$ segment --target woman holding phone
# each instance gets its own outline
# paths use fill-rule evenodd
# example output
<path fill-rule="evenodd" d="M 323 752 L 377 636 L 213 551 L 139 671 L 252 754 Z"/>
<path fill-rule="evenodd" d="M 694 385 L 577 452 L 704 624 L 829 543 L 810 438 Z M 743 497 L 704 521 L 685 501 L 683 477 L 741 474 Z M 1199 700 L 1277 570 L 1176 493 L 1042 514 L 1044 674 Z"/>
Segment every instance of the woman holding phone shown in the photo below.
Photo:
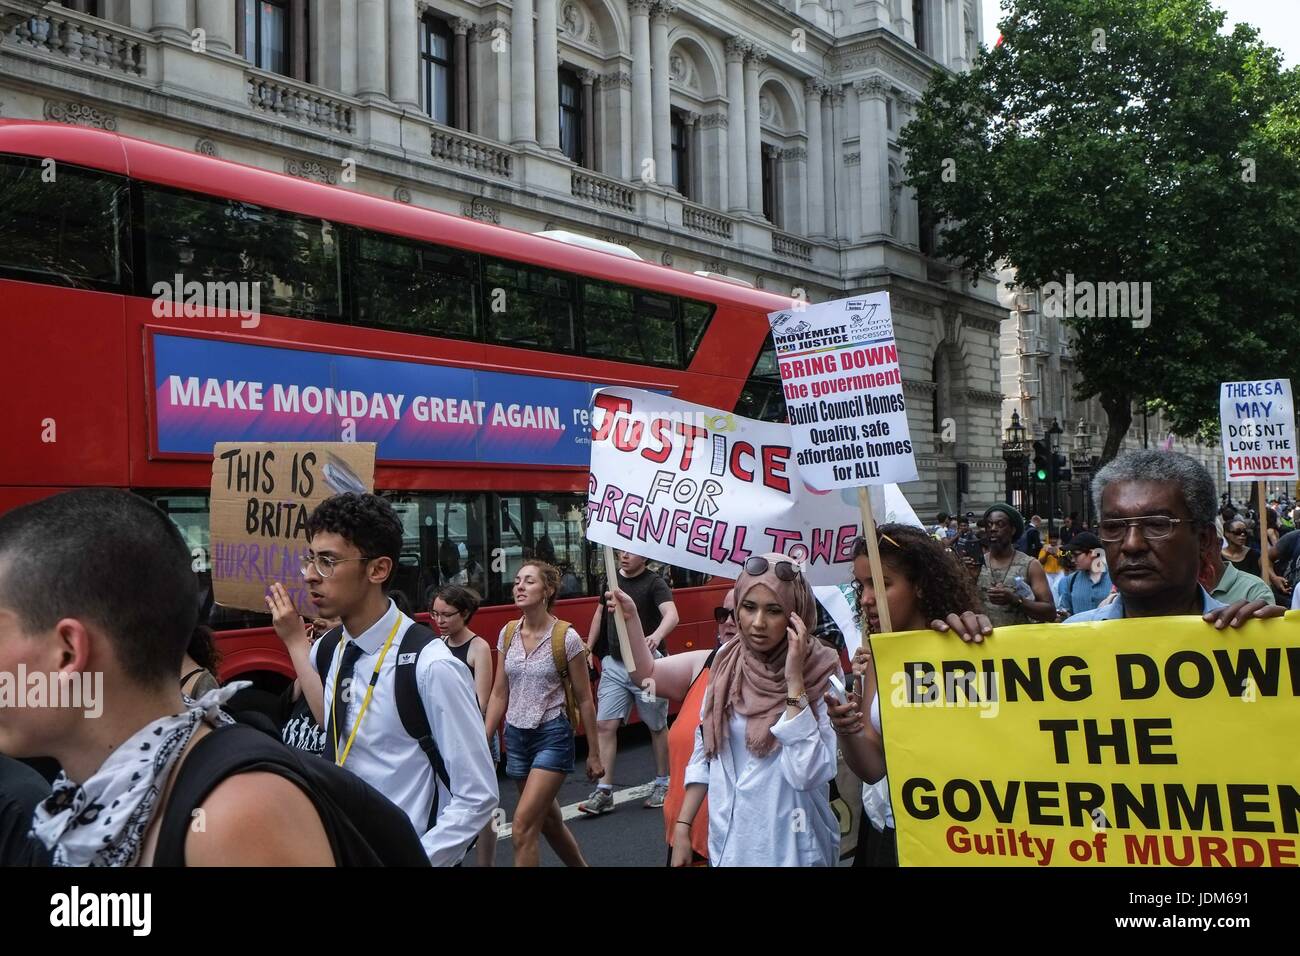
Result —
<path fill-rule="evenodd" d="M 738 636 L 720 649 L 711 668 L 692 755 L 685 774 L 685 793 L 673 840 L 672 865 L 683 866 L 692 860 L 691 838 L 698 810 L 708 796 L 708 857 L 712 866 L 835 866 L 840 831 L 830 804 L 829 787 L 837 768 L 835 738 L 823 699 L 833 675 L 843 678 L 837 654 L 810 635 L 817 622 L 816 600 L 802 571 L 789 557 L 774 553 L 748 558 L 734 588 Z"/>
<path fill-rule="evenodd" d="M 991 623 L 981 612 L 980 598 L 972 579 L 952 552 L 914 526 L 890 523 L 878 528 L 883 587 L 894 631 L 929 630 L 947 631 L 959 616 L 971 632 L 991 633 Z M 892 866 L 898 863 L 892 813 L 889 803 L 876 676 L 868 644 L 863 643 L 852 660 L 853 675 L 862 677 L 862 691 L 851 693 L 844 704 L 827 695 L 826 705 L 848 767 L 864 782 L 864 810 L 867 820 L 861 829 L 854 866 Z M 880 633 L 880 619 L 867 541 L 859 537 L 853 548 L 853 586 L 857 599 L 856 617 L 872 633 Z M 869 701 L 869 721 L 863 717 L 862 701 Z"/>

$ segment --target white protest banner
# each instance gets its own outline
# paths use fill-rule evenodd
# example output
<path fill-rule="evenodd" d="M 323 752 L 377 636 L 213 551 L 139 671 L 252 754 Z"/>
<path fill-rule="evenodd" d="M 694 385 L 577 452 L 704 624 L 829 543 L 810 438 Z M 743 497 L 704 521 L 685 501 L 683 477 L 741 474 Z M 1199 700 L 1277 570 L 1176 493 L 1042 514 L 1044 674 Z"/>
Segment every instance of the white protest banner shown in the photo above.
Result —
<path fill-rule="evenodd" d="M 1226 477 L 1228 481 L 1297 480 L 1296 418 L 1289 379 L 1269 379 L 1260 381 L 1221 383 L 1220 407 L 1222 439 L 1225 457 Z"/>
<path fill-rule="evenodd" d="M 796 460 L 806 481 L 815 488 L 827 489 L 915 481 L 918 477 L 906 412 L 888 294 L 882 292 L 774 312 L 769 317 L 792 430 Z"/>
<path fill-rule="evenodd" d="M 748 556 L 778 551 L 804 563 L 811 584 L 842 584 L 852 578 L 851 550 L 861 526 L 856 494 L 852 490 L 818 491 L 808 486 L 793 460 L 790 426 L 756 421 L 638 388 L 614 387 L 597 390 L 593 397 L 587 539 L 701 572 L 736 578 Z M 921 524 L 895 485 L 888 485 L 876 507 L 876 521 Z"/>

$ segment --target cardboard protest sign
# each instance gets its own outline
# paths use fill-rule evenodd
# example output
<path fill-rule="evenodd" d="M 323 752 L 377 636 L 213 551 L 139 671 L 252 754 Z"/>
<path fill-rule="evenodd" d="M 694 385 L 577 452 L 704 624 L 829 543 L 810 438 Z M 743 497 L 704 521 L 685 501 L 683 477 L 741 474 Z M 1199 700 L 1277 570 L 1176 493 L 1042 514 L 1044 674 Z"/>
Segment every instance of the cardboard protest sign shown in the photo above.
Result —
<path fill-rule="evenodd" d="M 829 489 L 914 481 L 918 476 L 907 417 L 888 294 L 882 292 L 774 312 L 769 317 L 791 425 L 796 459 L 805 480 L 814 488 Z"/>
<path fill-rule="evenodd" d="M 303 584 L 301 561 L 307 549 L 306 521 L 312 510 L 322 501 L 338 493 L 374 491 L 375 443 L 306 442 L 302 443 L 224 442 L 214 445 L 210 513 L 211 565 L 215 601 L 229 607 L 266 612 L 265 594 L 272 582 L 280 581 L 302 614 L 315 614 Z"/>
<path fill-rule="evenodd" d="M 1222 383 L 1220 403 L 1221 426 L 1227 481 L 1296 480 L 1300 475 L 1297 470 L 1296 430 L 1293 398 L 1289 379 L 1270 379 L 1260 381 Z"/>
<path fill-rule="evenodd" d="M 1300 612 L 1283 618 L 1248 622 L 1242 629 L 1219 633 L 1196 616 L 1001 627 L 984 644 L 967 644 L 927 630 L 871 638 L 901 865 L 1054 866 L 1294 866 L 1300 862 L 1300 760 L 1292 739 L 1300 711 Z"/>
<path fill-rule="evenodd" d="M 808 486 L 793 459 L 789 426 L 756 421 L 640 389 L 613 386 L 596 392 L 593 401 L 587 537 L 593 541 L 694 570 L 736 578 L 748 556 L 779 551 L 805 563 L 812 584 L 840 584 L 851 580 L 851 546 L 862 525 L 854 491 L 818 491 Z M 876 520 L 921 524 L 895 486 L 886 486 Z"/>

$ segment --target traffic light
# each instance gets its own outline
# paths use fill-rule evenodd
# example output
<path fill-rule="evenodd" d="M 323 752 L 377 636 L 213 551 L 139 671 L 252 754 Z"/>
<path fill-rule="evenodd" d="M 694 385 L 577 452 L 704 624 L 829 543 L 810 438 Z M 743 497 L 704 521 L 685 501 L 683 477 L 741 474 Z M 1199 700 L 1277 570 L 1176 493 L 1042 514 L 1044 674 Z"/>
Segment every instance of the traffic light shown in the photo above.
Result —
<path fill-rule="evenodd" d="M 1034 459 L 1033 464 L 1033 475 L 1035 480 L 1042 482 L 1048 481 L 1051 458 L 1047 439 L 1040 439 L 1033 442 Z"/>
<path fill-rule="evenodd" d="M 1065 454 L 1058 452 L 1054 455 L 1053 481 L 1066 482 L 1071 480 L 1072 474 L 1068 458 Z"/>

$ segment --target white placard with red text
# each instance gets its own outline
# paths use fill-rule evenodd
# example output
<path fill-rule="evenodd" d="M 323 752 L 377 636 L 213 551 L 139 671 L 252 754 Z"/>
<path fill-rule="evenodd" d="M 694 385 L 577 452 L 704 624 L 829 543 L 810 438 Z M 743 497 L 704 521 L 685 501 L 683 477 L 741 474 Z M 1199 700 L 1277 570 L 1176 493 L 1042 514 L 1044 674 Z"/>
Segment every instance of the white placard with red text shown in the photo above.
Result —
<path fill-rule="evenodd" d="M 769 316 L 799 467 L 807 483 L 819 489 L 836 489 L 914 481 L 918 476 L 908 424 L 888 293 L 881 292 L 772 312 Z"/>
<path fill-rule="evenodd" d="M 598 390 L 593 397 L 591 459 L 588 494 L 588 540 L 694 570 L 735 579 L 748 556 L 778 551 L 804 563 L 811 584 L 843 584 L 852 578 L 852 542 L 861 532 L 861 515 L 854 490 L 818 491 L 807 484 L 794 460 L 790 426 L 756 421 L 636 388 L 612 387 Z M 873 515 L 878 523 L 897 522 L 920 526 L 919 520 L 895 485 L 886 485 L 878 503 L 873 499 Z"/>
<path fill-rule="evenodd" d="M 1226 477 L 1228 481 L 1297 480 L 1297 441 L 1292 391 L 1289 379 L 1268 379 L 1259 381 L 1222 383 L 1220 405 L 1222 439 L 1225 457 Z"/>

